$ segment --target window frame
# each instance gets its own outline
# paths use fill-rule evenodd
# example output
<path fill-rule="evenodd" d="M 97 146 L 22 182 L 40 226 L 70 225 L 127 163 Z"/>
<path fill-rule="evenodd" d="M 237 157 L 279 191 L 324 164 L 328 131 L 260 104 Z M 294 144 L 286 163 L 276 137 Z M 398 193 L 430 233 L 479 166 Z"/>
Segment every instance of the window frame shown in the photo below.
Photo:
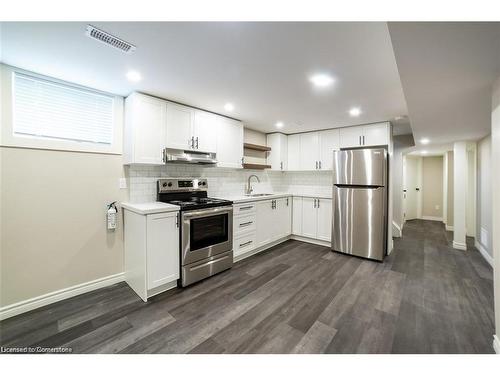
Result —
<path fill-rule="evenodd" d="M 0 117 L 2 122 L 0 136 L 0 145 L 3 147 L 11 147 L 67 151 L 111 154 L 122 155 L 123 149 L 124 97 L 104 92 L 80 85 L 34 73 L 14 67 L 0 64 L 0 85 L 1 91 L 0 102 L 1 106 L 0 111 Z M 111 144 L 96 143 L 87 141 L 69 140 L 17 134 L 14 133 L 14 77 L 16 73 L 37 79 L 69 87 L 112 97 L 113 99 L 113 120 L 112 139 Z"/>

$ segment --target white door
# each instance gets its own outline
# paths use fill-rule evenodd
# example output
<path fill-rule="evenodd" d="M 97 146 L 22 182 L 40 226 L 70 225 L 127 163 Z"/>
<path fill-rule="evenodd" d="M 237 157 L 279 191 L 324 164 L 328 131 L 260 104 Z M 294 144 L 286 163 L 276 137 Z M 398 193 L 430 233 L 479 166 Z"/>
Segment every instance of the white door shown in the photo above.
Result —
<path fill-rule="evenodd" d="M 164 164 L 163 157 L 163 151 L 166 146 L 166 102 L 158 99 L 136 94 L 132 107 L 132 123 L 134 127 L 134 162 L 148 164 Z"/>
<path fill-rule="evenodd" d="M 179 233 L 177 217 L 177 213 L 148 214 L 147 219 L 147 288 L 150 289 L 161 286 L 169 282 L 177 280 L 179 276 Z"/>
<path fill-rule="evenodd" d="M 313 238 L 316 238 L 317 234 L 317 220 L 318 218 L 316 204 L 316 198 L 302 197 L 302 236 Z"/>
<path fill-rule="evenodd" d="M 332 170 L 333 166 L 333 151 L 339 149 L 339 129 L 332 129 L 330 130 L 322 131 L 318 132 L 319 137 L 320 151 L 320 164 L 319 166 L 321 170 Z"/>
<path fill-rule="evenodd" d="M 376 124 L 363 126 L 363 146 L 374 146 L 385 145 L 389 144 L 389 125 L 386 123 L 382 123 L 380 124 Z"/>
<path fill-rule="evenodd" d="M 272 207 L 272 200 L 267 200 L 263 201 L 256 202 L 256 247 L 262 246 L 272 241 L 274 232 L 274 228 L 276 224 L 273 219 L 274 219 L 274 210 Z"/>
<path fill-rule="evenodd" d="M 167 105 L 167 148 L 190 150 L 194 149 L 194 138 L 192 133 L 194 118 L 194 110 L 191 108 L 169 103 Z"/>
<path fill-rule="evenodd" d="M 331 241 L 332 221 L 332 199 L 318 199 L 317 204 L 318 221 L 317 222 L 317 239 L 327 241 Z"/>
<path fill-rule="evenodd" d="M 293 135 L 289 135 L 287 141 L 287 171 L 296 171 L 300 169 L 300 134 L 295 134 Z"/>
<path fill-rule="evenodd" d="M 350 127 L 340 128 L 339 130 L 340 144 L 340 148 L 360 147 L 362 144 L 363 126 L 356 126 L 354 127 Z"/>
<path fill-rule="evenodd" d="M 293 197 L 292 216 L 292 234 L 301 236 L 302 234 L 302 197 Z"/>
<path fill-rule="evenodd" d="M 236 168 L 242 168 L 243 156 L 243 126 L 240 122 L 221 117 L 218 117 L 217 122 L 217 159 L 219 167 Z"/>
<path fill-rule="evenodd" d="M 217 119 L 215 115 L 205 112 L 197 111 L 195 114 L 193 131 L 195 150 L 202 152 L 216 152 L 217 132 Z"/>
<path fill-rule="evenodd" d="M 418 183 L 419 179 L 419 158 L 413 157 L 405 156 L 403 160 L 403 198 L 404 220 L 418 219 L 418 207 L 419 201 L 418 196 L 420 187 Z"/>
<path fill-rule="evenodd" d="M 300 170 L 317 170 L 319 163 L 319 138 L 317 132 L 310 132 L 306 133 L 300 134 Z"/>

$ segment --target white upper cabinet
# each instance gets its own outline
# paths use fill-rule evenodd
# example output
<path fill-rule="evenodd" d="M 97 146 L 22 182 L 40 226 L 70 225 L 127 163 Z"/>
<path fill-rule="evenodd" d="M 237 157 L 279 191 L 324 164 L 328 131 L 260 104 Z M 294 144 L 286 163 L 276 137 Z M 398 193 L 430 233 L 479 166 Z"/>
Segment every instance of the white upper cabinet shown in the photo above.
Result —
<path fill-rule="evenodd" d="M 300 134 L 295 134 L 287 136 L 288 140 L 287 145 L 287 170 L 292 171 L 296 171 L 300 170 Z"/>
<path fill-rule="evenodd" d="M 217 140 L 216 144 L 217 158 L 217 166 L 231 168 L 242 168 L 243 158 L 243 126 L 241 122 L 222 117 L 218 117 L 217 122 Z"/>
<path fill-rule="evenodd" d="M 339 149 L 340 140 L 339 139 L 339 129 L 333 129 L 329 130 L 318 132 L 319 136 L 319 148 L 320 150 L 319 167 L 320 170 L 332 170 L 333 166 L 333 151 Z"/>
<path fill-rule="evenodd" d="M 380 124 L 375 124 L 363 126 L 363 146 L 377 146 L 388 145 L 390 142 L 390 123 L 378 123 Z"/>
<path fill-rule="evenodd" d="M 167 148 L 187 150 L 194 149 L 195 145 L 195 138 L 192 133 L 193 126 L 194 122 L 195 110 L 191 108 L 171 103 L 167 103 Z"/>
<path fill-rule="evenodd" d="M 271 165 L 271 170 L 279 170 L 283 171 L 287 170 L 288 150 L 288 141 L 287 136 L 281 133 L 273 133 L 267 135 L 267 146 L 271 148 L 271 150 L 268 154 L 267 159 L 267 164 Z"/>
<path fill-rule="evenodd" d="M 340 129 L 340 147 L 343 148 L 360 147 L 379 146 L 388 145 L 390 142 L 390 123 L 386 122 L 387 123 L 382 123 L 351 127 L 343 128 Z"/>
<path fill-rule="evenodd" d="M 317 132 L 309 132 L 300 134 L 300 170 L 316 170 L 320 168 L 318 168 L 319 156 L 319 138 Z"/>
<path fill-rule="evenodd" d="M 166 101 L 137 93 L 133 93 L 126 99 L 125 104 L 124 151 L 123 159 L 125 164 L 164 164 L 163 151 L 166 146 L 166 119 L 167 105 Z"/>
<path fill-rule="evenodd" d="M 213 114 L 205 112 L 200 111 L 196 111 L 195 116 L 193 129 L 194 145 L 194 150 L 202 152 L 209 152 L 214 153 L 216 152 L 217 136 L 217 116 Z"/>

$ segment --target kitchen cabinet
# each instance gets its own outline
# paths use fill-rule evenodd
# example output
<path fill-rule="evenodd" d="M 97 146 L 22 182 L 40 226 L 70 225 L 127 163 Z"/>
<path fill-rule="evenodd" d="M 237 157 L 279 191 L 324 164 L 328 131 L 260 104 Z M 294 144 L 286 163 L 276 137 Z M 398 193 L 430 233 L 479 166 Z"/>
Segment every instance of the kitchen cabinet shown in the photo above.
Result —
<path fill-rule="evenodd" d="M 274 206 L 273 200 L 267 200 L 263 201 L 256 202 L 256 247 L 259 247 L 271 242 L 273 238 L 273 228 L 276 224 L 273 222 L 274 216 L 273 214 Z"/>
<path fill-rule="evenodd" d="M 167 148 L 186 150 L 194 149 L 195 141 L 192 132 L 195 114 L 195 110 L 191 108 L 171 103 L 167 103 Z"/>
<path fill-rule="evenodd" d="M 302 197 L 293 197 L 292 212 L 292 234 L 297 235 L 302 235 L 302 206 L 303 202 Z"/>
<path fill-rule="evenodd" d="M 217 124 L 216 148 L 217 154 L 217 166 L 231 168 L 242 168 L 243 160 L 243 126 L 241 122 L 222 117 L 218 117 Z"/>
<path fill-rule="evenodd" d="M 339 129 L 332 129 L 319 132 L 319 170 L 333 170 L 333 150 L 339 150 L 340 146 L 339 133 Z"/>
<path fill-rule="evenodd" d="M 192 135 L 195 141 L 195 150 L 201 152 L 216 153 L 217 131 L 217 124 L 218 116 L 206 112 L 200 111 L 196 111 L 195 116 Z"/>
<path fill-rule="evenodd" d="M 124 143 L 123 158 L 124 164 L 144 164 L 157 165 L 164 164 L 163 155 L 163 151 L 166 146 L 166 121 L 167 105 L 166 101 L 137 93 L 134 93 L 126 98 L 125 105 Z"/>
<path fill-rule="evenodd" d="M 287 171 L 296 171 L 300 170 L 300 134 L 295 134 L 287 136 Z"/>
<path fill-rule="evenodd" d="M 271 170 L 285 171 L 287 170 L 288 150 L 288 138 L 285 134 L 279 133 L 273 133 L 267 135 L 267 146 L 271 148 L 271 151 L 268 152 L 267 160 L 267 164 L 271 166 Z"/>
<path fill-rule="evenodd" d="M 256 203 L 256 247 L 259 247 L 288 236 L 291 234 L 291 222 L 292 206 L 291 197 L 285 197 L 287 198 L 269 199 L 271 200 L 260 201 Z"/>
<path fill-rule="evenodd" d="M 178 211 L 149 214 L 140 214 L 124 208 L 124 230 L 125 280 L 134 291 L 145 301 L 152 296 L 175 287 L 180 276 L 179 264 L 179 230 Z"/>
<path fill-rule="evenodd" d="M 298 197 L 294 197 L 293 216 L 294 220 L 293 225 L 293 234 L 296 235 L 331 242 L 332 205 L 332 200 L 324 198 Z"/>
<path fill-rule="evenodd" d="M 300 170 L 306 171 L 318 169 L 319 149 L 319 138 L 317 132 L 309 132 L 300 134 Z"/>
<path fill-rule="evenodd" d="M 147 283 L 148 289 L 159 287 L 169 282 L 179 279 L 179 241 L 178 218 L 177 213 L 163 213 L 147 215 Z"/>
<path fill-rule="evenodd" d="M 349 127 L 340 129 L 340 148 L 365 147 L 389 145 L 390 141 L 390 123 L 380 123 L 361 126 Z"/>

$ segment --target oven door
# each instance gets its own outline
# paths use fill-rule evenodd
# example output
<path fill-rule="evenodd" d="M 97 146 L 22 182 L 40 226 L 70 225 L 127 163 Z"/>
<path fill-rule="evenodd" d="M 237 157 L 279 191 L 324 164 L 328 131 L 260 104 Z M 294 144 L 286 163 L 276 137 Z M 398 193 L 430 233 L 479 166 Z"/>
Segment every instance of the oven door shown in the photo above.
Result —
<path fill-rule="evenodd" d="M 182 226 L 181 231 L 181 250 L 182 266 L 193 262 L 208 258 L 215 255 L 232 250 L 233 212 L 232 206 L 219 207 L 192 211 L 182 212 L 181 217 Z"/>

